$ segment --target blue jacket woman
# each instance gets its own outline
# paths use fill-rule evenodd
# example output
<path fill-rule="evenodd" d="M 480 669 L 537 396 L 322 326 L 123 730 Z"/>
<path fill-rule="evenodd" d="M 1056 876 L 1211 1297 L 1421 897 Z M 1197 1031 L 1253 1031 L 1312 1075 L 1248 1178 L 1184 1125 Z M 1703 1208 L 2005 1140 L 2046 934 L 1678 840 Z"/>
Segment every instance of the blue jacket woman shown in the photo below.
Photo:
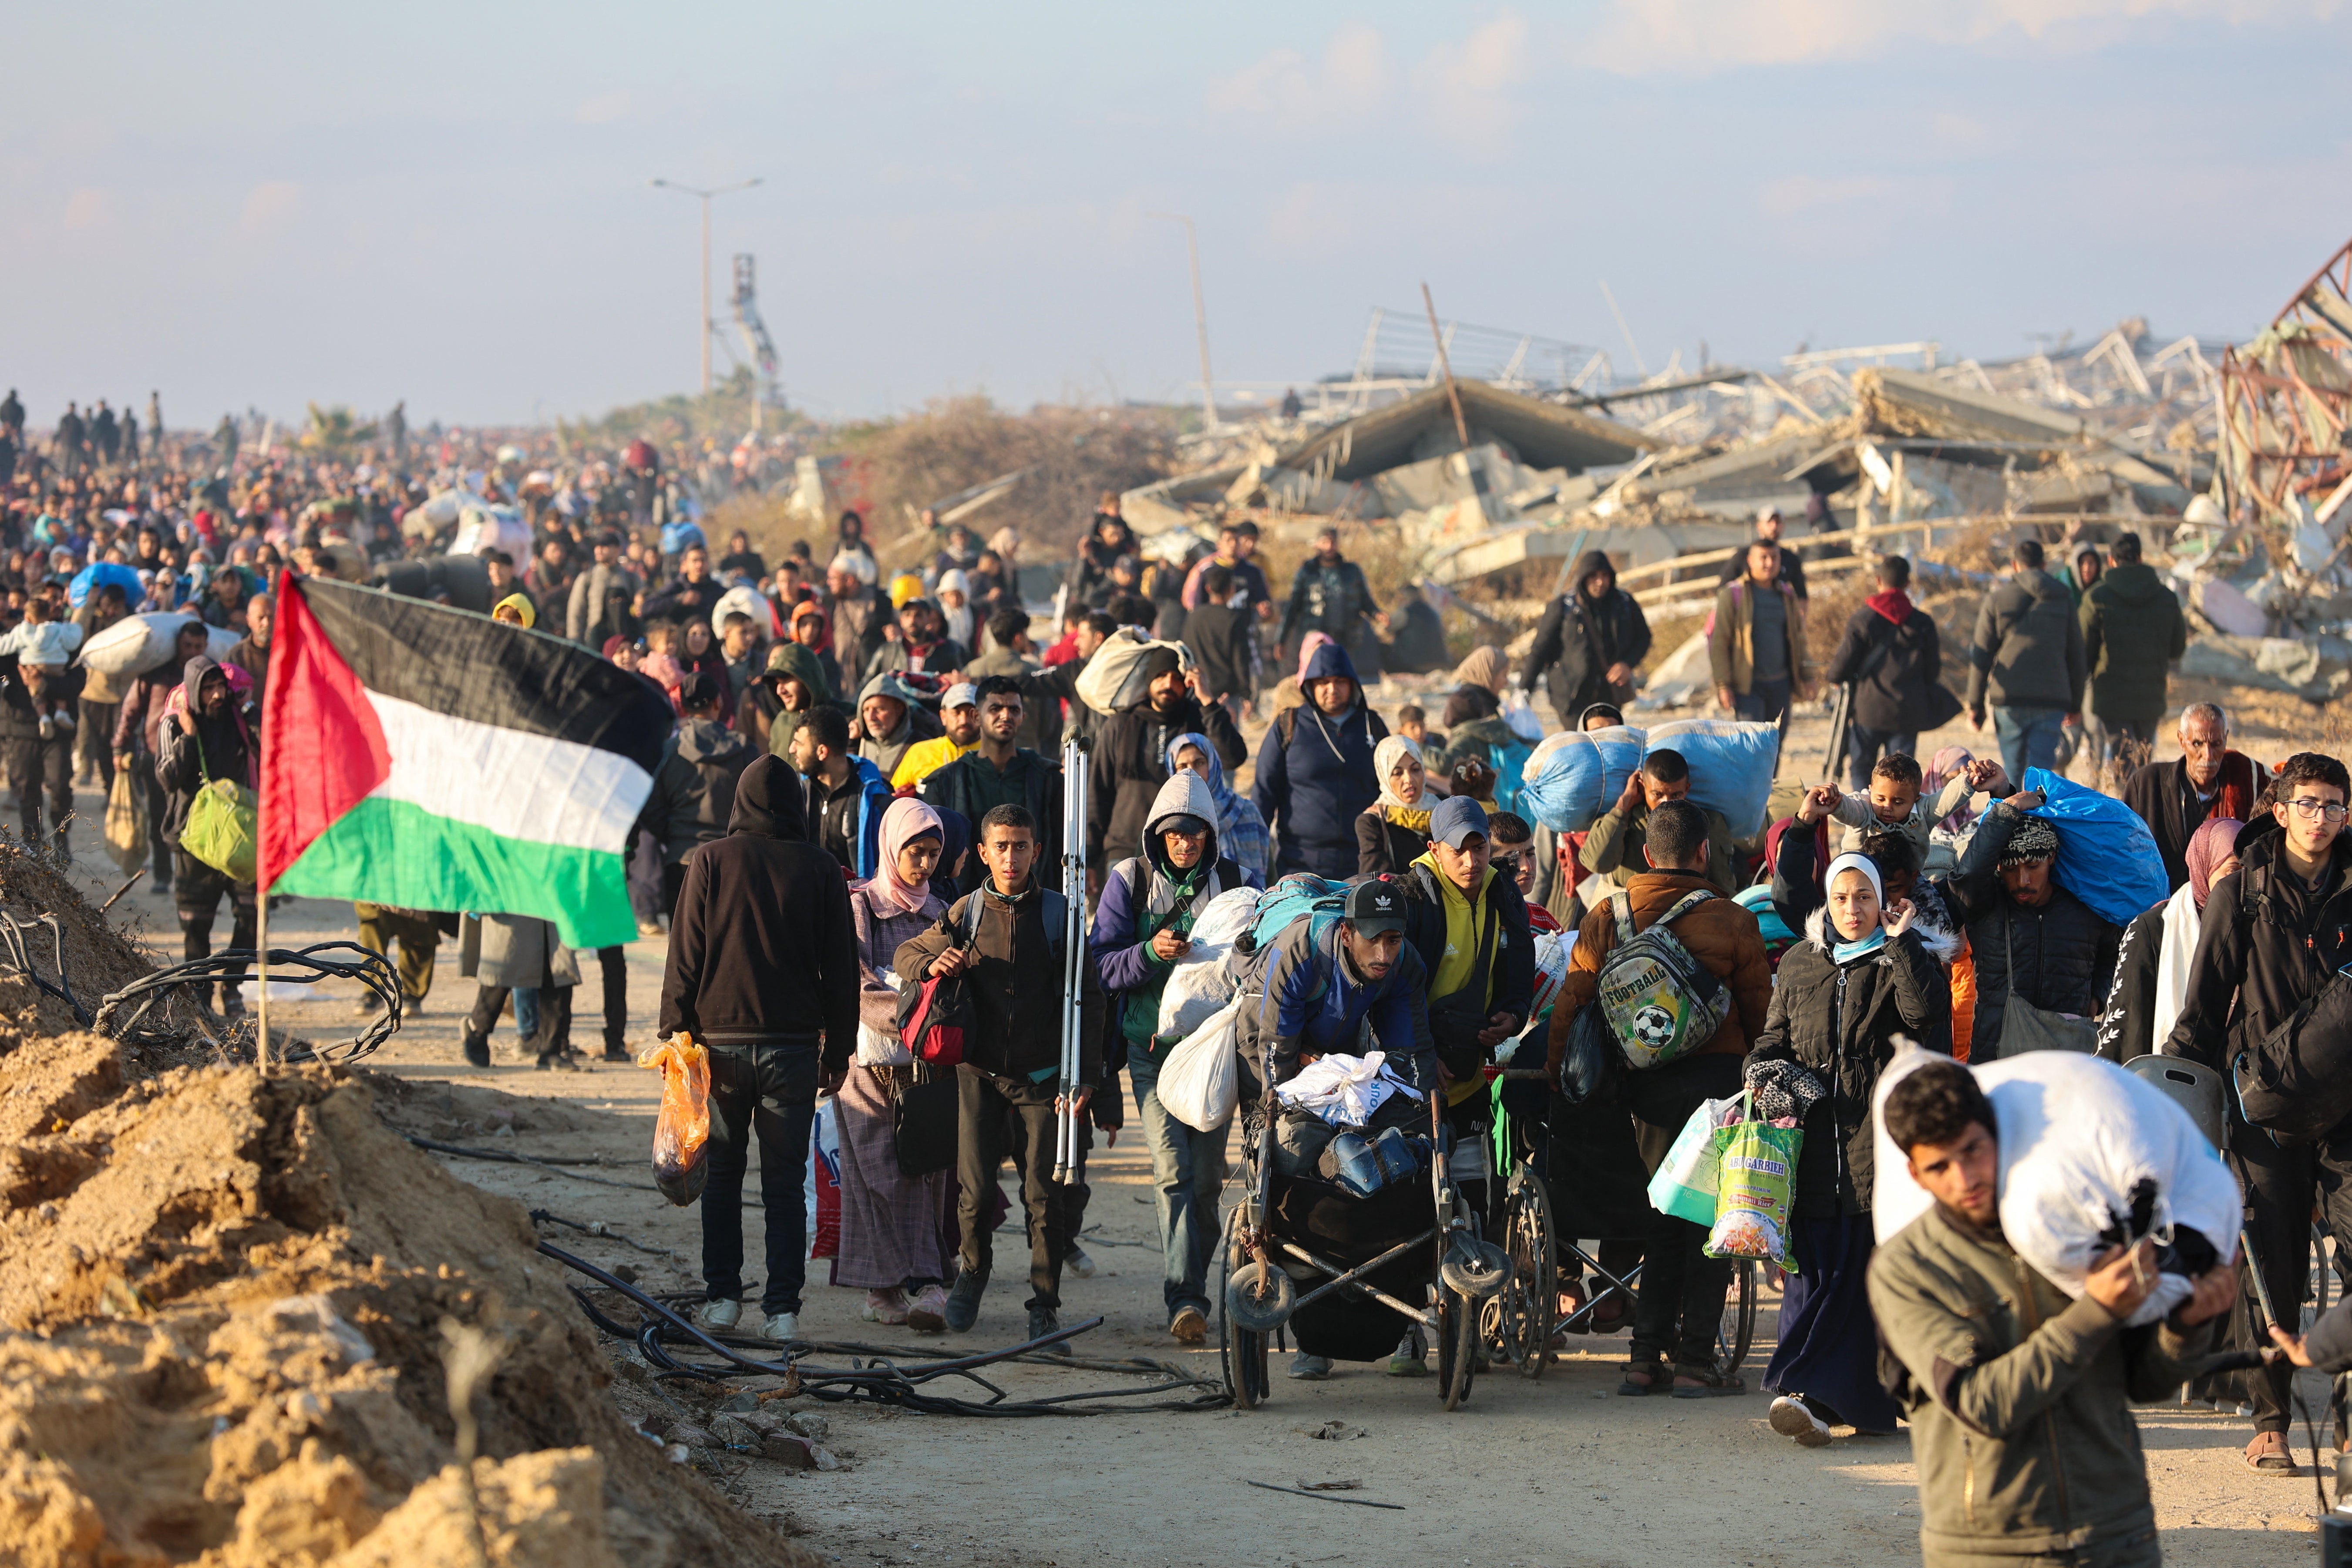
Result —
<path fill-rule="evenodd" d="M 1276 838 L 1275 876 L 1305 869 L 1330 879 L 1345 879 L 1356 874 L 1359 852 L 1354 820 L 1380 796 L 1373 751 L 1388 732 L 1385 724 L 1365 703 L 1353 663 L 1337 644 L 1326 644 L 1311 656 L 1300 683 L 1308 700 L 1300 707 L 1279 712 L 1265 735 L 1256 761 L 1253 799 Z"/>

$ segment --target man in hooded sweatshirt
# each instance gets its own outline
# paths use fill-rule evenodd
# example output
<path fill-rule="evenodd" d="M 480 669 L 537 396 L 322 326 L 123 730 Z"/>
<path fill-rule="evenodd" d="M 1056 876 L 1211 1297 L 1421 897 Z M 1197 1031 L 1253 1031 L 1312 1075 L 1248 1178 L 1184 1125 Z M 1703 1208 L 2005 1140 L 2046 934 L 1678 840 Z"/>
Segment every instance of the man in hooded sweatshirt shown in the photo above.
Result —
<path fill-rule="evenodd" d="M 896 672 L 883 672 L 869 679 L 860 691 L 857 711 L 857 755 L 873 763 L 886 781 L 893 774 L 909 748 L 919 742 L 936 738 L 946 732 L 940 719 L 922 704 L 919 694 Z"/>
<path fill-rule="evenodd" d="M 715 678 L 698 669 L 688 677 L 680 689 L 681 723 L 666 746 L 638 825 L 658 837 L 663 851 L 663 911 L 673 914 L 688 861 L 699 848 L 725 835 L 738 778 L 756 755 L 749 742 L 719 721 L 720 694 Z"/>
<path fill-rule="evenodd" d="M 2105 735 L 2103 763 L 2126 738 L 2152 749 L 2167 704 L 2169 661 L 2181 658 L 2186 648 L 2186 618 L 2176 592 L 2142 558 L 2142 542 L 2137 533 L 2124 532 L 2109 545 L 2109 567 L 2084 594 L 2079 613 L 2084 657 L 2088 671 L 2088 707 Z"/>
<path fill-rule="evenodd" d="M 2073 611 L 2066 585 L 2043 570 L 2044 555 L 2040 541 L 2026 539 L 2013 546 L 2013 574 L 1985 595 L 1976 622 L 1967 700 L 1971 725 L 1982 730 L 1989 703 L 2005 771 L 2011 783 L 2021 786 L 2027 767 L 2054 767 L 2063 727 L 2080 721 L 2086 675 L 2082 626 Z"/>
<path fill-rule="evenodd" d="M 1088 943 L 1109 999 L 1105 1092 L 1116 1100 L 1116 1079 L 1122 1062 L 1129 1069 L 1153 1167 L 1156 1208 L 1163 1255 L 1163 1293 L 1171 1336 L 1183 1344 L 1202 1343 L 1208 1321 L 1207 1265 L 1219 1232 L 1218 1196 L 1225 1178 L 1226 1127 L 1201 1132 L 1172 1118 L 1156 1094 L 1160 1068 L 1180 1037 L 1156 1033 L 1160 999 L 1171 972 L 1191 952 L 1190 931 L 1211 900 L 1230 889 L 1264 884 L 1220 853 L 1215 801 L 1209 782 L 1191 771 L 1179 770 L 1160 786 L 1144 830 L 1144 854 L 1119 861 L 1106 879 Z"/>
<path fill-rule="evenodd" d="M 1283 649 L 1294 651 L 1305 632 L 1320 631 L 1337 640 L 1360 667 L 1378 677 L 1381 653 L 1377 632 L 1385 622 L 1360 566 L 1342 556 L 1339 529 L 1328 526 L 1315 537 L 1315 552 L 1297 570 L 1276 641 Z"/>
<path fill-rule="evenodd" d="M 233 881 L 227 873 L 197 859 L 180 846 L 195 795 L 209 781 L 226 778 L 257 788 L 257 740 L 238 708 L 227 677 L 211 658 L 198 654 L 184 666 L 183 689 L 195 695 L 184 708 L 163 721 L 155 773 L 166 795 L 162 830 L 173 851 L 176 910 L 184 938 L 184 959 L 193 961 L 210 956 L 212 929 L 220 898 L 228 897 L 233 915 L 232 949 L 253 950 L 257 925 L 256 883 Z M 222 1012 L 228 1018 L 243 1015 L 240 964 L 220 986 Z"/>
<path fill-rule="evenodd" d="M 842 1084 L 855 1051 L 861 971 L 846 884 L 832 857 L 808 840 L 800 789 L 788 763 L 773 756 L 755 759 L 739 780 L 726 837 L 704 847 L 690 862 L 672 927 L 657 1022 L 662 1037 L 685 1030 L 711 1051 L 710 1137 L 702 1204 L 705 1303 L 698 1316 L 704 1327 L 724 1332 L 740 1323 L 743 1256 L 741 1196 L 751 1137 L 760 1139 L 766 1250 L 762 1287 L 763 1338 L 781 1343 L 795 1339 L 807 1252 L 803 1190 L 809 1169 L 809 1138 L 818 1094 Z"/>
<path fill-rule="evenodd" d="M 1851 682 L 1854 687 L 1849 738 L 1849 777 L 1852 789 L 1868 789 L 1874 763 L 1881 754 L 1916 755 L 1918 734 L 1944 725 L 1958 711 L 1958 702 L 1940 683 L 1940 643 L 1934 616 L 1917 608 L 1907 595 L 1911 567 L 1906 557 L 1883 557 L 1875 571 L 1876 592 L 1851 615 L 1828 668 L 1827 679 L 1833 686 Z"/>
<path fill-rule="evenodd" d="M 1088 864 L 1097 882 L 1106 865 L 1140 852 L 1145 826 L 1163 783 L 1169 778 L 1168 746 L 1176 736 L 1188 732 L 1206 733 L 1227 766 L 1236 768 L 1248 759 L 1246 744 L 1229 713 L 1221 704 L 1203 700 L 1197 671 L 1183 670 L 1174 648 L 1156 647 L 1144 657 L 1149 683 L 1143 699 L 1105 720 L 1094 736 L 1088 790 Z"/>
<path fill-rule="evenodd" d="M 1277 713 L 1261 742 L 1255 764 L 1253 799 L 1276 838 L 1275 877 L 1301 869 L 1342 881 L 1355 873 L 1358 858 L 1354 819 L 1380 797 L 1372 752 L 1388 732 L 1385 723 L 1364 703 L 1353 664 L 1338 645 L 1325 644 L 1311 655 L 1300 683 L 1307 701 Z"/>
<path fill-rule="evenodd" d="M 1643 613 L 1632 595 L 1616 586 L 1616 574 L 1605 552 L 1591 550 L 1577 560 L 1570 589 L 1554 598 L 1539 621 L 1535 641 L 1523 664 L 1524 679 L 1531 686 L 1538 673 L 1546 677 L 1553 706 L 1565 728 L 1575 731 L 1584 710 L 1595 702 L 1629 703 L 1633 696 L 1632 677 L 1650 649 L 1653 636 Z"/>

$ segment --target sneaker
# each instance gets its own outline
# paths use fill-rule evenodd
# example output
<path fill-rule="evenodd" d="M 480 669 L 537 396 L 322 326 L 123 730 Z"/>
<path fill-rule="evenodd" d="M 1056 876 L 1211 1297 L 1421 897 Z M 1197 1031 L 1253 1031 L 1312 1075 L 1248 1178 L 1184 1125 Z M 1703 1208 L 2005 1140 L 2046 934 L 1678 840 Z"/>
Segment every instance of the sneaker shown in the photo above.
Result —
<path fill-rule="evenodd" d="M 425 1014 L 424 999 L 420 996 L 409 996 L 404 998 L 401 1008 L 401 1016 L 404 1020 L 416 1018 Z"/>
<path fill-rule="evenodd" d="M 1189 1304 L 1179 1309 L 1171 1322 L 1170 1332 L 1178 1342 L 1190 1345 L 1202 1343 L 1205 1339 L 1207 1328 L 1205 1314 L 1197 1307 Z"/>
<path fill-rule="evenodd" d="M 661 928 L 658 924 L 640 920 L 637 923 L 637 931 L 640 937 L 648 938 L 661 935 Z"/>
<path fill-rule="evenodd" d="M 1769 1407 L 1768 1424 L 1774 1432 L 1791 1438 L 1801 1447 L 1817 1448 L 1832 1442 L 1832 1429 L 1817 1416 L 1800 1396 L 1784 1394 L 1775 1399 Z"/>
<path fill-rule="evenodd" d="M 741 1304 L 737 1299 L 709 1300 L 696 1311 L 695 1320 L 698 1326 L 713 1332 L 727 1331 L 736 1328 L 740 1321 Z"/>
<path fill-rule="evenodd" d="M 919 1332 L 942 1332 L 947 1327 L 948 1297 L 944 1288 L 935 1283 L 922 1287 L 908 1302 L 906 1323 L 910 1329 Z"/>
<path fill-rule="evenodd" d="M 861 1314 L 864 1321 L 878 1322 L 889 1326 L 904 1326 L 908 1321 L 908 1304 L 902 1289 L 895 1287 L 885 1290 L 868 1290 Z"/>
<path fill-rule="evenodd" d="M 797 1313 L 793 1311 L 766 1314 L 761 1331 L 761 1337 L 772 1343 L 788 1343 L 798 1339 Z"/>
<path fill-rule="evenodd" d="M 1077 1279 L 1092 1279 L 1097 1271 L 1097 1264 L 1073 1240 L 1066 1258 L 1065 1268 Z"/>
<path fill-rule="evenodd" d="M 1420 1332 L 1417 1329 L 1408 1332 L 1392 1355 L 1388 1369 L 1389 1375 L 1402 1377 L 1419 1377 L 1430 1374 Z"/>
<path fill-rule="evenodd" d="M 77 721 L 70 711 L 60 710 L 53 716 L 52 722 L 55 729 L 60 731 L 70 733 L 77 728 Z"/>
<path fill-rule="evenodd" d="M 1028 1311 L 1027 1339 L 1032 1341 L 1057 1332 L 1060 1327 L 1055 1309 L 1032 1307 Z M 1072 1353 L 1066 1341 L 1045 1346 L 1040 1353 L 1066 1358 Z"/>
<path fill-rule="evenodd" d="M 625 1046 L 608 1043 L 605 1047 L 601 1059 L 608 1063 L 627 1064 L 634 1064 L 635 1058 Z"/>
<path fill-rule="evenodd" d="M 477 1068 L 488 1068 L 491 1065 L 491 1061 L 487 1037 L 468 1035 L 462 1039 L 462 1050 L 464 1058 L 468 1064 Z"/>
<path fill-rule="evenodd" d="M 989 1282 L 985 1274 L 967 1269 L 959 1274 L 952 1290 L 947 1296 L 943 1314 L 945 1329 L 959 1332 L 969 1331 L 976 1321 L 982 1298 Z"/>
<path fill-rule="evenodd" d="M 1329 1358 L 1312 1354 L 1301 1351 L 1294 1358 L 1287 1370 L 1287 1377 L 1301 1381 L 1322 1381 L 1328 1377 L 1332 1364 Z"/>

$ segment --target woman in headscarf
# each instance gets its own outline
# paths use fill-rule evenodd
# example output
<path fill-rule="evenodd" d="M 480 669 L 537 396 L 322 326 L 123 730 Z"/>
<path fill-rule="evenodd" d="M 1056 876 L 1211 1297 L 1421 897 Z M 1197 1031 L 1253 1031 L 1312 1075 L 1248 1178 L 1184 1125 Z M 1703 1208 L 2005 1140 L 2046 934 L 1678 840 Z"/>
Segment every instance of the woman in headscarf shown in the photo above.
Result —
<path fill-rule="evenodd" d="M 967 574 L 961 569 L 950 569 L 940 574 L 935 591 L 949 638 L 967 649 L 974 648 L 974 615 L 969 601 L 971 589 Z"/>
<path fill-rule="evenodd" d="M 860 1021 L 856 1061 L 835 1100 L 840 1143 L 841 1236 L 833 1280 L 840 1286 L 866 1289 L 864 1319 L 934 1332 L 945 1330 L 945 1290 L 955 1246 L 953 1166 L 910 1177 L 900 1170 L 893 1113 L 896 1099 L 913 1083 L 916 1068 L 895 1027 L 899 986 L 888 968 L 899 944 L 936 922 L 947 908 L 931 885 L 943 851 L 944 832 L 939 815 L 918 799 L 894 800 L 882 818 L 877 874 L 849 889 L 861 963 Z"/>
<path fill-rule="evenodd" d="M 1471 793 L 1491 810 L 1497 809 L 1494 797 L 1507 750 L 1528 745 L 1502 717 L 1500 698 L 1508 676 L 1508 657 L 1490 645 L 1481 645 L 1463 659 L 1454 674 L 1454 689 L 1447 700 L 1442 720 L 1448 744 L 1431 770 L 1449 794 Z"/>
<path fill-rule="evenodd" d="M 1952 813 L 1931 826 L 1929 844 L 1922 873 L 1948 875 L 1955 868 L 1971 836 L 1979 813 L 1966 801 Z M 1935 799 L 1949 779 L 1966 770 L 1974 758 L 1967 748 L 1950 744 L 1935 752 L 1923 774 L 1922 798 Z"/>
<path fill-rule="evenodd" d="M 1422 748 L 1406 737 L 1391 735 L 1375 745 L 1374 768 L 1381 792 L 1375 803 L 1358 816 L 1356 825 L 1359 856 L 1358 876 L 1402 875 L 1409 865 L 1428 852 L 1430 817 L 1440 797 L 1428 789 Z"/>
<path fill-rule="evenodd" d="M 2219 817 L 2200 825 L 2184 851 L 2189 878 L 2167 901 L 2142 913 L 2126 926 L 2118 952 L 2113 998 L 2100 1019 L 2099 1053 L 2119 1063 L 2159 1050 L 2171 1033 L 2184 1002 L 2205 908 L 2213 886 L 2238 868 L 2234 845 L 2244 825 L 2235 818 Z"/>
<path fill-rule="evenodd" d="M 1876 1338 L 1865 1280 L 1873 1244 L 1874 1096 L 1898 1035 L 1933 1042 L 1945 1038 L 1951 1001 L 1942 970 L 1922 944 L 1908 900 L 1886 904 L 1880 872 L 1869 856 L 1846 852 L 1829 863 L 1825 880 L 1829 901 L 1806 919 L 1806 940 L 1782 955 L 1765 1027 L 1748 1059 L 1746 1080 L 1758 1119 L 1796 1118 L 1804 1132 L 1792 1181 L 1789 1237 L 1794 1267 L 1787 1279 L 1776 1351 L 1763 1376 L 1765 1390 L 1778 1393 L 1768 1417 L 1773 1430 L 1809 1447 L 1826 1445 L 1832 1426 L 1850 1423 L 1859 1435 L 1891 1435 L 1898 1412 L 1876 1377 Z"/>
<path fill-rule="evenodd" d="M 1204 732 L 1192 731 L 1176 735 L 1169 744 L 1166 761 L 1171 773 L 1189 769 L 1207 781 L 1218 813 L 1217 838 L 1221 853 L 1257 877 L 1260 887 L 1267 885 L 1271 851 L 1265 822 L 1254 803 L 1237 795 L 1227 784 L 1222 762 Z"/>
<path fill-rule="evenodd" d="M 733 724 L 734 697 L 724 655 L 708 620 L 698 616 L 685 623 L 681 642 L 682 650 L 677 656 L 681 673 L 681 687 L 685 678 L 698 671 L 710 676 L 719 691 L 721 723 Z"/>

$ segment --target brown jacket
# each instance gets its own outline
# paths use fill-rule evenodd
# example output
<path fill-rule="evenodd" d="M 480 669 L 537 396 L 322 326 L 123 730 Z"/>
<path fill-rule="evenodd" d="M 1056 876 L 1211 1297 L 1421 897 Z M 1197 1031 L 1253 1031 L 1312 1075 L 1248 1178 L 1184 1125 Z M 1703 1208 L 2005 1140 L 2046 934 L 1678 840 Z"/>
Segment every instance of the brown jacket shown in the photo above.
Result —
<path fill-rule="evenodd" d="M 1714 684 L 1745 696 L 1751 690 L 1755 660 L 1754 599 L 1758 585 L 1744 576 L 1725 584 L 1718 591 L 1708 636 L 1711 673 Z M 1783 603 L 1789 645 L 1789 668 L 1793 691 L 1800 695 L 1815 686 L 1816 672 L 1805 628 L 1805 603 L 1784 580 L 1773 584 Z"/>
<path fill-rule="evenodd" d="M 1696 1054 L 1746 1055 L 1766 1025 L 1772 991 L 1771 973 L 1756 918 L 1703 878 L 1685 873 L 1651 871 L 1634 876 L 1628 886 L 1635 930 L 1646 929 L 1686 892 L 1704 889 L 1716 895 L 1680 918 L 1670 929 L 1699 963 L 1728 984 L 1735 1003 L 1734 1014 Z M 1556 1079 L 1562 1063 L 1570 1023 L 1577 1012 L 1595 999 L 1600 964 L 1613 947 L 1616 935 L 1613 911 L 1607 900 L 1585 915 L 1552 1012 L 1547 1070 Z"/>

